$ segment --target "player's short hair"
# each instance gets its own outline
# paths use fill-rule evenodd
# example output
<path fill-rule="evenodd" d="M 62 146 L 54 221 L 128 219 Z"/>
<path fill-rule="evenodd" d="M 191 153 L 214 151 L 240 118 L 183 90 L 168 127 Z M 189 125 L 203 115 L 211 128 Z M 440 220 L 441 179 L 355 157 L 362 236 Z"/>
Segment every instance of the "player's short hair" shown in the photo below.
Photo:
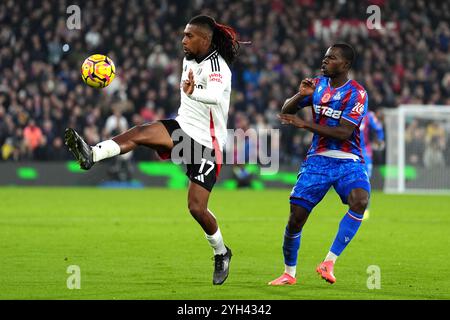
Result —
<path fill-rule="evenodd" d="M 354 48 L 350 45 L 346 43 L 336 43 L 331 46 L 332 47 L 333 47 L 341 49 L 343 57 L 350 63 L 350 67 L 352 66 L 355 60 L 356 56 L 356 54 Z"/>

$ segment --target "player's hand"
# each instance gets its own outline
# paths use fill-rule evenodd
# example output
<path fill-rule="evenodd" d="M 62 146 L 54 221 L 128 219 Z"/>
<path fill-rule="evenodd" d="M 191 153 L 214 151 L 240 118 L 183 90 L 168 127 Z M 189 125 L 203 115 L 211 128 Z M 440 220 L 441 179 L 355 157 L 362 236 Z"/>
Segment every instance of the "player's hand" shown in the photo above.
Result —
<path fill-rule="evenodd" d="M 299 88 L 299 93 L 304 96 L 309 96 L 313 94 L 316 87 L 314 82 L 313 79 L 309 78 L 305 78 L 307 79 L 302 80 L 300 85 Z"/>
<path fill-rule="evenodd" d="M 186 93 L 184 94 L 190 95 L 193 93 L 195 86 L 194 78 L 192 69 L 190 69 L 188 75 L 188 79 L 183 81 L 183 91 Z"/>
<path fill-rule="evenodd" d="M 305 128 L 306 122 L 302 119 L 292 114 L 279 114 L 278 117 L 281 121 L 282 124 L 287 124 L 295 126 L 301 128 Z"/>

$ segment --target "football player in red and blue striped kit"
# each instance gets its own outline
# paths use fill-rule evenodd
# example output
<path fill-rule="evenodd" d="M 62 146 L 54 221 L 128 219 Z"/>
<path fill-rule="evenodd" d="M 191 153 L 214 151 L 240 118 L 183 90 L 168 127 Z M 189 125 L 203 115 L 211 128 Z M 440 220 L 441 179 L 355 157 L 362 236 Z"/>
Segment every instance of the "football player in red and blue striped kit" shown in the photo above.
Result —
<path fill-rule="evenodd" d="M 334 268 L 335 261 L 355 235 L 360 226 L 370 196 L 370 184 L 360 144 L 360 124 L 367 111 L 368 98 L 366 90 L 354 80 L 350 79 L 348 74 L 355 57 L 354 49 L 346 43 L 339 43 L 331 46 L 326 52 L 321 69 L 323 75 L 313 79 L 307 78 L 301 82 L 298 93 L 286 100 L 279 116 L 283 124 L 289 124 L 314 133 L 312 144 L 300 169 L 297 182 L 290 195 L 290 216 L 285 230 L 283 248 L 285 271 L 280 277 L 270 282 L 270 285 L 296 284 L 296 273 L 297 257 L 300 244 L 302 229 L 314 207 L 319 203 L 332 185 L 344 203 L 350 207 L 340 222 L 336 237 L 324 260 L 316 269 L 322 278 L 331 283 L 335 283 Z M 313 121 L 309 122 L 296 116 L 297 110 L 312 105 Z"/>
<path fill-rule="evenodd" d="M 384 131 L 383 127 L 381 123 L 376 116 L 374 112 L 368 111 L 362 121 L 360 127 L 361 135 L 361 139 L 360 143 L 366 167 L 367 172 L 370 180 L 372 173 L 373 166 L 372 157 L 373 159 L 372 143 L 376 146 L 378 150 L 383 149 L 385 144 L 384 139 Z M 370 214 L 369 211 L 369 205 L 365 211 L 363 220 L 368 219 Z M 371 141 L 371 135 L 372 131 L 374 132 L 376 139 L 373 141 Z"/>

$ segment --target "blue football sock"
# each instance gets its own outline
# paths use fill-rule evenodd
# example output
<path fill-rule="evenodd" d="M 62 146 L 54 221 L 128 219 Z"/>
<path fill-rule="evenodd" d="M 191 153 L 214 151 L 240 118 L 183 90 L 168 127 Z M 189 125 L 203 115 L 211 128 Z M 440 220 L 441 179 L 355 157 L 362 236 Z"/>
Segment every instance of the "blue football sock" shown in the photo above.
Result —
<path fill-rule="evenodd" d="M 298 251 L 300 246 L 301 235 L 301 231 L 297 233 L 292 234 L 289 232 L 287 226 L 284 235 L 283 250 L 285 265 L 290 266 L 296 266 L 297 262 Z"/>
<path fill-rule="evenodd" d="M 359 214 L 350 210 L 349 210 L 339 224 L 339 228 L 335 239 L 331 247 L 330 251 L 336 255 L 339 256 L 345 248 L 350 242 L 356 233 L 360 226 L 363 218 L 363 214 Z"/>

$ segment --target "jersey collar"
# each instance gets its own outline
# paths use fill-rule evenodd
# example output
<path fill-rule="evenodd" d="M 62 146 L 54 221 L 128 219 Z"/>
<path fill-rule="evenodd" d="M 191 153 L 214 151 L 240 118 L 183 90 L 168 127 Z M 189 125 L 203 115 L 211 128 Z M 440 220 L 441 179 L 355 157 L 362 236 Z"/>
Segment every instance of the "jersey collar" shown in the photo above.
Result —
<path fill-rule="evenodd" d="M 195 61 L 199 64 L 204 61 L 211 57 L 213 55 L 218 51 L 214 49 L 215 50 L 213 50 L 203 58 L 197 59 L 199 60 L 195 59 Z"/>
<path fill-rule="evenodd" d="M 335 88 L 333 87 L 331 87 L 330 80 L 330 78 L 327 78 L 327 82 L 328 88 L 329 86 L 332 90 L 336 90 L 341 88 L 348 84 L 351 80 L 352 79 L 348 79 L 344 84 L 340 86 Z"/>

